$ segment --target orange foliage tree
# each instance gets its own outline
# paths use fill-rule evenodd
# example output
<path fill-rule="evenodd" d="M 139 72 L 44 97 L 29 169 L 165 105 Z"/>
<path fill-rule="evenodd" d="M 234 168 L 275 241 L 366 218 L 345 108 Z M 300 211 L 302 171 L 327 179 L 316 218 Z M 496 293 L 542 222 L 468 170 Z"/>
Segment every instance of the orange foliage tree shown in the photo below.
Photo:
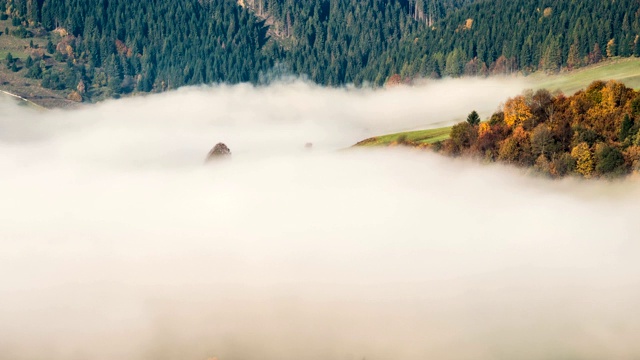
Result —
<path fill-rule="evenodd" d="M 504 104 L 504 120 L 507 125 L 512 128 L 521 125 L 533 115 L 530 108 L 527 104 L 526 99 L 522 96 L 518 96 L 510 99 Z"/>

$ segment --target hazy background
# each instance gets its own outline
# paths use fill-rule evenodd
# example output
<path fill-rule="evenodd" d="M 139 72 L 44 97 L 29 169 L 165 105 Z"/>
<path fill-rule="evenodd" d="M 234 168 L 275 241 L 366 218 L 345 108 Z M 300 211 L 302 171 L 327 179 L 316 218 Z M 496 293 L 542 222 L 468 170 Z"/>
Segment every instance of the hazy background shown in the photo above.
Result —
<path fill-rule="evenodd" d="M 640 311 L 639 183 L 634 179 L 616 182 L 549 181 L 528 176 L 517 170 L 445 158 L 426 152 L 392 149 L 373 151 L 340 150 L 370 135 L 461 120 L 474 108 L 486 117 L 506 98 L 522 91 L 524 83 L 458 80 L 382 90 L 326 89 L 299 82 L 256 88 L 242 85 L 184 89 L 166 94 L 108 102 L 72 112 L 30 110 L 5 99 L 0 105 L 0 359 L 259 359 L 278 360 L 319 359 L 630 359 L 640 357 Z M 232 160 L 202 165 L 208 150 L 222 140 L 233 152 Z M 315 143 L 312 151 L 304 148 L 306 142 Z"/>

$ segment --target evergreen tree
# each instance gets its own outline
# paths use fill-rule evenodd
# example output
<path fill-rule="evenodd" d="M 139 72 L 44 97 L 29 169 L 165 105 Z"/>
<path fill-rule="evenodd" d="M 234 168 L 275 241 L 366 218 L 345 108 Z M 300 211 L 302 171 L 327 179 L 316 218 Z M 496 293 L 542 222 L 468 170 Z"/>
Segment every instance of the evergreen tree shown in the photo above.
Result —
<path fill-rule="evenodd" d="M 619 133 L 619 141 L 623 142 L 627 139 L 634 124 L 633 120 L 631 118 L 628 114 L 625 114 L 625 115 L 621 124 L 621 125 Z"/>
<path fill-rule="evenodd" d="M 471 125 L 476 126 L 480 124 L 481 120 L 478 113 L 474 110 L 468 115 L 468 116 L 466 121 Z"/>
<path fill-rule="evenodd" d="M 50 54 L 54 54 L 56 49 L 52 41 L 50 39 L 47 43 L 46 48 L 47 52 Z"/>

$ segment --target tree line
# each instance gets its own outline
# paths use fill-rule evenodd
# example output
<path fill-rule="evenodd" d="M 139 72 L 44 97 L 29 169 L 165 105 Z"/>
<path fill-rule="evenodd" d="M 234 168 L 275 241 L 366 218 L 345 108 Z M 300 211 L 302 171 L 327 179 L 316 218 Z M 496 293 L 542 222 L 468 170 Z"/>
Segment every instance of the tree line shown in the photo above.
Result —
<path fill-rule="evenodd" d="M 524 167 L 531 167 L 543 174 L 553 177 L 575 175 L 586 178 L 599 177 L 613 177 L 640 171 L 640 93 L 615 81 L 604 82 L 597 81 L 570 97 L 562 95 L 552 96 L 547 90 L 530 91 L 510 99 L 487 121 L 481 123 L 477 114 L 472 113 L 466 121 L 452 127 L 450 139 L 431 145 L 436 151 L 452 156 L 470 156 L 490 162 L 501 162 Z"/>
<path fill-rule="evenodd" d="M 431 77 L 484 76 L 492 74 L 528 73 L 539 70 L 554 72 L 564 69 L 569 70 L 598 62 L 606 58 L 640 56 L 640 2 L 633 0 L 604 1 L 538 0 L 445 1 L 441 0 L 311 0 L 303 1 L 281 0 L 244 0 L 250 5 L 261 3 L 259 11 L 276 19 L 273 26 L 287 45 L 286 62 L 294 73 L 304 75 L 321 84 L 372 83 L 379 85 L 396 73 L 407 82 L 416 77 Z"/>
<path fill-rule="evenodd" d="M 266 29 L 262 21 L 230 0 L 205 1 L 191 0 L 141 0 L 135 1 L 113 0 L 0 0 L 0 11 L 18 20 L 19 26 L 26 26 L 35 34 L 41 29 L 59 34 L 54 49 L 55 59 L 67 64 L 67 69 L 61 71 L 47 60 L 47 53 L 35 61 L 42 71 L 42 79 L 48 79 L 44 85 L 73 73 L 87 90 L 106 91 L 108 96 L 135 91 L 160 91 L 185 85 L 222 82 L 257 82 L 261 72 L 272 68 L 278 56 L 278 48 L 266 46 Z M 54 81 L 52 86 L 64 85 Z"/>
<path fill-rule="evenodd" d="M 405 82 L 417 77 L 475 76 L 544 70 L 553 72 L 599 62 L 603 58 L 621 56 L 640 56 L 640 2 L 633 0 L 602 1 L 596 0 L 491 0 L 205 0 L 0 0 L 0 13 L 11 17 L 16 28 L 11 33 L 25 37 L 55 31 L 62 36 L 54 36 L 53 53 L 32 59 L 38 69 L 29 71 L 47 87 L 71 89 L 82 83 L 83 96 L 116 96 L 121 93 L 159 91 L 186 85 L 209 83 L 262 82 L 277 68 L 324 85 L 361 84 L 381 85 L 396 73 Z M 51 58 L 66 65 L 65 70 L 55 66 Z"/>

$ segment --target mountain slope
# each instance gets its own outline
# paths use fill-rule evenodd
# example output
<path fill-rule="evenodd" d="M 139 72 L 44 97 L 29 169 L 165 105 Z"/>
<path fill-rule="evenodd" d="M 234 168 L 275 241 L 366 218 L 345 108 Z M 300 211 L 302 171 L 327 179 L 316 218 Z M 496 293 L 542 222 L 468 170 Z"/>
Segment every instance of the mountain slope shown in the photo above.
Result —
<path fill-rule="evenodd" d="M 138 92 L 161 91 L 187 85 L 224 82 L 231 83 L 245 82 L 258 83 L 279 69 L 327 85 L 374 83 L 379 86 L 396 73 L 401 78 L 526 73 L 540 69 L 551 72 L 596 63 L 608 57 L 640 55 L 640 0 L 599 1 L 551 0 L 342 0 L 138 0 L 0 0 L 0 22 L 6 25 L 2 35 L 28 42 L 6 61 L 5 78 L 22 77 L 45 88 L 75 100 L 93 101 Z M 6 57 L 9 51 L 0 48 L 0 56 Z M 12 84 L 19 80 L 5 80 Z"/>
<path fill-rule="evenodd" d="M 271 68 L 277 54 L 269 56 L 267 51 L 263 49 L 266 42 L 265 29 L 255 16 L 240 7 L 232 0 L 205 1 L 191 0 L 166 1 L 154 0 L 124 1 L 88 0 L 0 0 L 0 11 L 12 19 L 11 35 L 19 37 L 49 37 L 55 44 L 48 53 L 31 55 L 38 69 L 34 76 L 43 80 L 43 86 L 56 89 L 74 89 L 81 81 L 88 97 L 112 96 L 133 91 L 159 91 L 184 85 L 218 82 L 256 82 L 261 71 Z M 67 63 L 70 71 L 61 71 L 51 63 L 50 58 Z"/>

